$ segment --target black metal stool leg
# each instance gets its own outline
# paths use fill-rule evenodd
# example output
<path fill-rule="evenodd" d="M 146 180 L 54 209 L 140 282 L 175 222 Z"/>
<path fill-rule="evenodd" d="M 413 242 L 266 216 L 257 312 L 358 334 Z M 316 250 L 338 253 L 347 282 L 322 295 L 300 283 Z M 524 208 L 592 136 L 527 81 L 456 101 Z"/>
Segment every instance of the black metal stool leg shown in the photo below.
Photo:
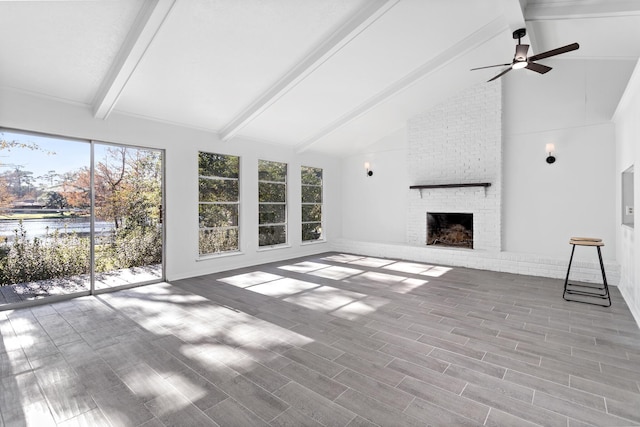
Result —
<path fill-rule="evenodd" d="M 564 285 L 563 299 L 569 301 L 566 297 L 568 283 L 571 266 L 575 250 L 575 245 L 572 245 L 572 249 L 565 280 Z"/>
<path fill-rule="evenodd" d="M 600 247 L 596 247 L 597 249 L 603 279 L 603 283 L 605 291 L 605 295 L 606 295 L 608 299 L 608 303 L 607 307 L 612 305 L 611 304 L 611 300 L 607 281 L 606 277 L 605 270 Z"/>

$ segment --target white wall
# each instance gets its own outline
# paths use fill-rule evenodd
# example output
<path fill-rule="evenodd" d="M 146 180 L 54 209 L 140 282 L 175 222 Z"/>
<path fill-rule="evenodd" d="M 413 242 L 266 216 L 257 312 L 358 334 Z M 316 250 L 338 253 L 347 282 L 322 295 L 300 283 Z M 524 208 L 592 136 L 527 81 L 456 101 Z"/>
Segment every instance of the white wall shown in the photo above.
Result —
<path fill-rule="evenodd" d="M 105 121 L 93 119 L 88 106 L 63 103 L 10 90 L 0 92 L 0 127 L 86 139 L 164 149 L 166 153 L 166 277 L 171 280 L 290 258 L 329 250 L 328 243 L 300 244 L 300 170 L 301 165 L 324 168 L 325 188 L 324 212 L 326 237 L 329 242 L 341 234 L 340 199 L 341 168 L 338 159 L 311 153 L 297 154 L 290 148 L 247 141 L 221 142 L 215 133 L 115 114 Z M 197 154 L 199 150 L 241 156 L 241 254 L 198 260 L 197 197 Z M 259 251 L 257 245 L 257 164 L 259 158 L 289 163 L 289 217 L 290 247 Z"/>
<path fill-rule="evenodd" d="M 358 233 L 343 233 L 343 238 L 336 242 L 336 249 L 379 256 L 399 257 L 413 260 L 559 278 L 564 279 L 571 248 L 567 240 L 572 236 L 593 236 L 602 238 L 605 242 L 603 253 L 609 283 L 614 285 L 618 282 L 620 267 L 617 261 L 616 192 L 615 130 L 611 118 L 634 64 L 625 60 L 618 61 L 548 60 L 554 70 L 542 76 L 527 70 L 510 72 L 502 81 L 502 190 L 500 195 L 502 206 L 502 252 L 466 251 L 425 247 L 408 241 L 383 243 L 371 237 L 375 233 L 366 229 L 371 225 L 362 216 L 350 215 L 346 196 L 343 203 L 345 224 L 357 224 Z M 572 279 L 597 282 L 602 280 L 595 250 L 588 248 L 576 251 Z M 368 210 L 389 210 L 386 199 L 366 199 L 358 180 L 347 179 L 343 184 L 343 194 L 361 194 L 358 204 L 366 206 Z M 474 90 L 468 88 L 433 110 L 445 108 L 459 109 L 465 92 L 473 97 Z M 373 149 L 365 150 L 350 163 L 343 162 L 343 175 L 347 176 Z M 406 149 L 407 162 L 399 162 L 402 154 L 394 153 L 400 177 L 410 166 L 410 159 L 415 154 Z M 550 142 L 555 143 L 557 162 L 551 166 L 546 163 L 545 145 Z M 457 116 L 465 116 L 464 112 L 451 110 Z M 409 199 L 402 208 L 410 210 Z M 448 122 L 446 126 L 459 126 L 454 122 Z M 481 149 L 479 155 L 496 155 L 483 153 Z"/>
<path fill-rule="evenodd" d="M 343 159 L 342 164 L 342 237 L 347 239 L 389 243 L 397 243 L 404 242 L 406 225 L 406 209 L 409 181 L 406 165 L 406 129 L 402 128 L 368 147 L 366 152 Z M 364 163 L 368 161 L 374 174 L 370 177 L 365 174 Z"/>
<path fill-rule="evenodd" d="M 504 184 L 504 219 L 503 238 L 505 251 L 528 253 L 543 253 L 554 256 L 568 256 L 571 246 L 567 243 L 571 236 L 590 236 L 602 238 L 605 243 L 602 253 L 605 259 L 616 260 L 615 212 L 614 145 L 615 137 L 613 124 L 607 123 L 598 125 L 535 132 L 524 134 L 510 134 L 505 136 L 504 151 L 504 169 L 506 177 Z M 546 163 L 545 143 L 554 143 L 556 162 L 550 165 Z M 576 251 L 576 259 L 592 259 L 596 252 L 590 248 L 581 248 Z"/>
<path fill-rule="evenodd" d="M 640 324 L 640 264 L 637 259 L 640 254 L 640 241 L 636 236 L 639 225 L 638 202 L 640 195 L 640 175 L 639 171 L 640 159 L 640 64 L 639 61 L 614 117 L 616 128 L 616 165 L 615 176 L 617 184 L 616 190 L 618 207 L 616 211 L 619 262 L 621 267 L 620 289 L 639 326 Z M 620 224 L 622 216 L 620 194 L 620 174 L 633 165 L 634 167 L 634 228 Z"/>
<path fill-rule="evenodd" d="M 523 73 L 512 72 L 504 78 L 503 104 L 504 126 L 504 235 L 505 251 L 542 253 L 554 256 L 568 256 L 570 249 L 568 239 L 572 236 L 590 236 L 602 238 L 605 243 L 603 258 L 616 260 L 616 215 L 615 133 L 611 117 L 633 65 L 627 61 L 600 61 L 567 60 L 550 63 L 555 68 L 544 76 L 527 71 Z M 557 161 L 551 165 L 545 163 L 547 143 L 554 143 Z M 595 255 L 590 248 L 580 248 L 576 252 L 577 259 L 591 259 Z M 614 86 L 606 79 L 615 77 L 620 83 Z"/>

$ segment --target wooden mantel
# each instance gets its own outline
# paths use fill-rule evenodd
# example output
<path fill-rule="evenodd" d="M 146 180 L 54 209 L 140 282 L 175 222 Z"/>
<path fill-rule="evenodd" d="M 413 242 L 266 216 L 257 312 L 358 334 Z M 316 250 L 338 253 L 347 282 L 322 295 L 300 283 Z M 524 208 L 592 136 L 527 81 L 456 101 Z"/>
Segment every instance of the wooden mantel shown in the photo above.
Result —
<path fill-rule="evenodd" d="M 421 190 L 424 189 L 445 188 L 449 188 L 472 187 L 490 187 L 492 183 L 460 183 L 456 184 L 439 184 L 419 185 L 415 185 L 408 187 L 411 189 L 417 189 Z"/>

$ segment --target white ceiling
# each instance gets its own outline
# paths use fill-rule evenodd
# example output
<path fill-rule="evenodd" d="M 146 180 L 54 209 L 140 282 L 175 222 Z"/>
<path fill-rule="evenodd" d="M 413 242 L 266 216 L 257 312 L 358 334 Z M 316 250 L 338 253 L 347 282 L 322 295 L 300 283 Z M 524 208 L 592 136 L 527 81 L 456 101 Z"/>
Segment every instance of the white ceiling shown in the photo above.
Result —
<path fill-rule="evenodd" d="M 352 153 L 405 125 L 406 120 L 465 88 L 489 80 L 500 68 L 470 72 L 471 67 L 510 62 L 515 51 L 511 31 L 526 25 L 534 53 L 544 51 L 578 41 L 582 48 L 549 61 L 549 65 L 561 67 L 563 61 L 608 61 L 615 66 L 622 60 L 638 60 L 640 51 L 640 0 L 482 0 L 169 0 L 41 1 L 0 1 L 0 86 L 86 106 L 99 121 L 116 112 L 213 131 L 231 143 L 237 136 L 291 146 L 300 151 L 310 150 L 342 155 Z M 628 73 L 613 73 L 617 89 L 625 86 Z"/>

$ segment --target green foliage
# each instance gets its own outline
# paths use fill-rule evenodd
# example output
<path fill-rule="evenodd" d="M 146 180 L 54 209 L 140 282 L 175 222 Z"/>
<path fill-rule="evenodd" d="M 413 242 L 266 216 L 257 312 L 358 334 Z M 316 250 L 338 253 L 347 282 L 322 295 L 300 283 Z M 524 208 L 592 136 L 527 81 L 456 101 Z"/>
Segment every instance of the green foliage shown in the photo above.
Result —
<path fill-rule="evenodd" d="M 61 194 L 57 192 L 49 192 L 47 196 L 46 205 L 44 205 L 48 208 L 57 209 L 61 210 L 68 206 L 68 203 L 65 197 Z"/>
<path fill-rule="evenodd" d="M 302 205 L 302 222 L 320 222 L 322 218 L 322 204 L 309 204 L 307 205 Z"/>
<path fill-rule="evenodd" d="M 322 187 L 310 186 L 304 186 L 304 184 L 301 188 L 302 203 L 322 203 Z"/>
<path fill-rule="evenodd" d="M 284 223 L 286 220 L 286 204 L 259 204 L 259 224 L 271 224 Z"/>
<path fill-rule="evenodd" d="M 90 273 L 90 238 L 80 237 L 75 233 L 67 233 L 56 230 L 51 233 L 47 232 L 44 237 L 29 239 L 21 220 L 14 237 L 0 246 L 0 285 L 8 285 L 19 283 L 68 277 Z M 103 272 L 162 263 L 162 228 L 158 227 L 145 227 L 123 228 L 100 240 L 96 247 L 96 272 Z"/>
<path fill-rule="evenodd" d="M 301 182 L 303 186 L 305 185 L 322 186 L 323 172 L 322 168 L 317 168 L 302 166 L 301 169 Z"/>
<path fill-rule="evenodd" d="M 96 272 L 107 272 L 113 270 L 158 264 L 162 263 L 162 227 L 130 227 L 116 230 L 109 240 L 110 242 L 97 246 L 96 251 Z"/>
<path fill-rule="evenodd" d="M 201 178 L 199 180 L 199 202 L 237 202 L 239 199 L 239 180 L 225 180 L 213 178 Z"/>
<path fill-rule="evenodd" d="M 307 241 L 320 240 L 322 237 L 322 227 L 321 223 L 303 223 L 302 226 L 302 241 Z"/>
<path fill-rule="evenodd" d="M 239 179 L 239 157 L 235 156 L 216 154 L 215 153 L 199 152 L 199 175 L 202 176 L 228 178 L 232 178 Z"/>
<path fill-rule="evenodd" d="M 238 239 L 238 228 L 231 228 L 227 229 L 219 228 L 221 229 L 205 230 L 200 230 L 199 239 L 199 251 L 200 255 L 205 255 L 238 250 L 239 246 Z"/>
<path fill-rule="evenodd" d="M 286 203 L 286 183 L 279 183 L 259 182 L 259 202 L 263 202 Z"/>
<path fill-rule="evenodd" d="M 21 220 L 11 242 L 6 242 L 2 250 L 4 256 L 0 258 L 0 284 L 4 285 L 72 276 L 89 273 L 89 239 L 81 238 L 74 233 L 60 233 L 57 229 L 52 233 L 47 232 L 43 238 L 36 238 L 29 240 Z"/>
<path fill-rule="evenodd" d="M 258 179 L 261 181 L 286 182 L 287 174 L 287 164 L 285 163 L 270 161 L 263 160 L 259 160 L 258 169 Z"/>
<path fill-rule="evenodd" d="M 259 246 L 270 246 L 282 244 L 286 243 L 286 227 L 283 225 L 279 226 L 259 226 Z"/>
<path fill-rule="evenodd" d="M 199 204 L 199 226 L 202 228 L 215 227 L 238 226 L 238 204 L 224 204 L 220 205 L 216 204 Z"/>

